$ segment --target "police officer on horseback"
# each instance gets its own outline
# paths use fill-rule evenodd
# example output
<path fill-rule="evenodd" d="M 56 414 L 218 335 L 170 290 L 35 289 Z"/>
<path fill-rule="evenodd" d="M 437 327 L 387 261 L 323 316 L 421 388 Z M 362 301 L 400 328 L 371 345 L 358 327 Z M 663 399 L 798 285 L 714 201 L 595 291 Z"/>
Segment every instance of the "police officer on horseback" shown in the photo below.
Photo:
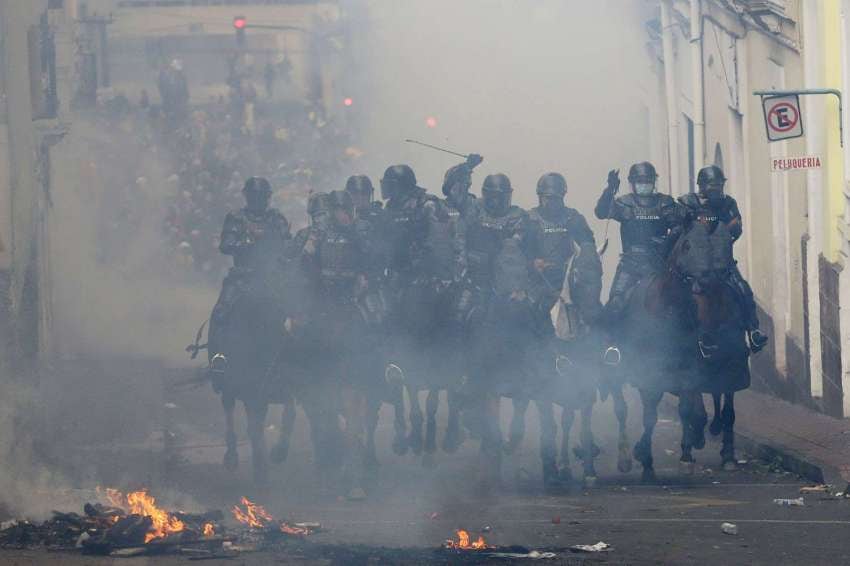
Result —
<path fill-rule="evenodd" d="M 576 210 L 565 205 L 567 186 L 564 176 L 556 172 L 549 172 L 540 177 L 536 189 L 539 205 L 529 212 L 530 226 L 530 252 L 536 285 L 535 300 L 543 314 L 547 315 L 556 302 L 564 284 L 568 265 L 575 256 L 575 269 L 578 276 L 589 283 L 600 279 L 602 270 L 596 247 L 594 235 L 583 215 Z M 589 318 L 596 318 L 601 308 L 597 299 L 586 306 L 589 310 Z"/>
<path fill-rule="evenodd" d="M 208 349 L 211 369 L 215 372 L 223 372 L 227 366 L 226 344 L 222 343 L 222 334 L 237 300 L 247 292 L 259 281 L 268 283 L 274 277 L 284 258 L 287 244 L 291 237 L 289 222 L 278 210 L 269 207 L 272 190 L 270 183 L 264 177 L 250 177 L 242 189 L 247 205 L 238 211 L 228 213 L 224 221 L 219 248 L 222 253 L 233 257 L 234 264 L 224 280 L 221 293 L 210 318 Z"/>
<path fill-rule="evenodd" d="M 474 216 L 478 205 L 476 197 L 469 192 L 472 182 L 471 176 L 474 168 L 483 161 L 483 157 L 477 154 L 470 154 L 464 162 L 450 168 L 445 174 L 442 189 L 447 204 L 459 212 L 462 217 Z"/>
<path fill-rule="evenodd" d="M 662 269 L 673 245 L 681 232 L 684 219 L 683 207 L 670 196 L 656 193 L 657 172 L 650 162 L 640 162 L 631 166 L 628 178 L 632 193 L 617 196 L 620 183 L 618 170 L 609 172 L 607 185 L 595 207 L 595 215 L 600 219 L 613 219 L 620 223 L 622 254 L 611 287 L 609 300 L 604 309 L 603 320 L 609 328 L 619 320 L 629 299 L 630 294 L 639 280 Z"/>
<path fill-rule="evenodd" d="M 725 194 L 724 189 L 727 180 L 721 168 L 714 164 L 703 168 L 699 171 L 697 179 L 698 190 L 696 194 L 692 193 L 682 196 L 679 200 L 687 209 L 687 223 L 698 222 L 707 225 L 710 229 L 721 223 L 726 225 L 735 242 L 742 234 L 742 218 L 734 198 Z M 750 348 L 755 352 L 761 350 L 767 343 L 768 337 L 760 331 L 754 296 L 751 288 L 734 263 L 723 273 L 726 283 L 734 290 L 745 321 Z"/>

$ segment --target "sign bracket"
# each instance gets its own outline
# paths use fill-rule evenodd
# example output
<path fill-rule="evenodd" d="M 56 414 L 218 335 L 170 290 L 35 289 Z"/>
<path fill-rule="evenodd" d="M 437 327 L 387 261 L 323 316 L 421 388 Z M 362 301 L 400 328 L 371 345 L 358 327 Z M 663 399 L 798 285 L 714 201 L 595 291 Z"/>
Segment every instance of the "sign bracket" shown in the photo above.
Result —
<path fill-rule="evenodd" d="M 840 146 L 844 147 L 843 114 L 843 103 L 842 92 L 837 89 L 831 89 L 826 88 L 822 89 L 783 90 L 758 90 L 753 92 L 754 95 L 759 96 L 763 99 L 766 97 L 804 95 L 833 95 L 838 99 L 839 119 L 839 124 Z"/>

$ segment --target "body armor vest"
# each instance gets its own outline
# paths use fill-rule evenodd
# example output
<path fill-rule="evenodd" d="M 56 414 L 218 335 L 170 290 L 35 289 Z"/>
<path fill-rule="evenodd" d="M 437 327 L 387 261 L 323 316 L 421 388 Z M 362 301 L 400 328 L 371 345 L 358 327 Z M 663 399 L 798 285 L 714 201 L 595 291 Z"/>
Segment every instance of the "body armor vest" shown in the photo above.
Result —
<path fill-rule="evenodd" d="M 520 230 L 523 219 L 523 212 L 517 207 L 513 205 L 505 216 L 492 216 L 482 208 L 476 218 L 469 220 L 467 232 L 467 251 L 470 275 L 475 283 L 481 285 L 492 281 L 494 262 L 501 250 L 504 240 L 511 237 Z"/>
<path fill-rule="evenodd" d="M 668 234 L 669 223 L 664 214 L 667 207 L 675 204 L 672 198 L 666 195 L 652 195 L 648 197 L 640 197 L 630 194 L 617 199 L 623 208 L 623 220 L 620 227 L 623 253 L 629 255 L 657 254 L 663 247 L 664 242 Z"/>

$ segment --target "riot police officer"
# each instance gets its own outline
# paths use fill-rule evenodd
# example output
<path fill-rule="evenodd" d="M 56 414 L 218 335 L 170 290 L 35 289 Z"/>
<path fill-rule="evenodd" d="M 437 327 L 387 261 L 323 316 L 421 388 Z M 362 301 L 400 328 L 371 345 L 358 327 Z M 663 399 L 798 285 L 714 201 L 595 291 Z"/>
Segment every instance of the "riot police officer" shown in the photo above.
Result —
<path fill-rule="evenodd" d="M 577 274 L 588 282 L 598 280 L 601 275 L 601 263 L 597 253 L 594 235 L 583 215 L 576 210 L 565 205 L 567 186 L 564 176 L 556 172 L 550 172 L 540 177 L 536 189 L 539 205 L 529 212 L 530 226 L 530 252 L 533 268 L 537 273 L 535 298 L 543 313 L 548 314 L 562 289 L 568 264 L 575 255 Z M 597 301 L 587 306 L 596 314 L 600 306 Z"/>
<path fill-rule="evenodd" d="M 445 174 L 441 192 L 446 197 L 445 202 L 460 213 L 463 218 L 474 215 L 478 203 L 476 197 L 469 192 L 472 182 L 471 176 L 474 168 L 484 160 L 479 154 L 470 154 L 465 162 L 451 167 Z"/>
<path fill-rule="evenodd" d="M 473 286 L 481 290 L 490 290 L 493 286 L 495 261 L 502 248 L 504 240 L 511 238 L 518 239 L 524 252 L 527 243 L 528 215 L 524 210 L 512 204 L 512 186 L 509 178 L 503 174 L 491 174 L 485 178 L 482 188 L 482 202 L 475 216 L 466 219 L 466 238 L 468 275 Z"/>
<path fill-rule="evenodd" d="M 735 242 L 742 235 L 742 218 L 734 198 L 725 194 L 724 189 L 727 180 L 721 168 L 715 165 L 702 168 L 699 172 L 697 179 L 698 190 L 696 194 L 690 193 L 681 197 L 680 202 L 687 207 L 687 221 L 703 223 L 709 225 L 720 222 L 726 225 Z M 741 274 L 736 263 L 725 271 L 726 282 L 735 292 L 747 325 L 750 348 L 755 352 L 762 350 L 769 338 L 759 330 L 759 324 L 753 292 L 750 286 Z"/>
<path fill-rule="evenodd" d="M 242 190 L 247 204 L 240 211 L 227 213 L 223 226 L 219 248 L 222 253 L 233 257 L 234 264 L 224 281 L 221 293 L 210 318 L 208 349 L 212 371 L 223 372 L 227 364 L 226 345 L 222 343 L 222 333 L 235 302 L 258 281 L 263 282 L 275 277 L 276 272 L 284 258 L 287 244 L 291 237 L 288 220 L 277 210 L 269 207 L 272 190 L 268 180 L 260 177 L 250 177 Z"/>
<path fill-rule="evenodd" d="M 609 172 L 607 186 L 595 206 L 595 213 L 598 219 L 613 219 L 620 223 L 622 254 L 612 284 L 608 301 L 604 310 L 604 319 L 609 326 L 618 320 L 627 304 L 630 292 L 638 281 L 647 275 L 661 271 L 673 244 L 681 233 L 685 210 L 671 196 L 656 193 L 657 172 L 650 162 L 640 162 L 631 166 L 628 177 L 631 193 L 616 197 L 620 184 L 618 171 Z"/>
<path fill-rule="evenodd" d="M 394 303 L 400 299 L 400 293 L 415 278 L 415 265 L 421 258 L 428 225 L 424 207 L 425 203 L 436 198 L 418 186 L 414 172 L 408 165 L 395 165 L 387 168 L 381 180 L 381 191 L 385 204 L 383 219 L 383 241 L 387 248 L 387 260 L 388 286 Z"/>

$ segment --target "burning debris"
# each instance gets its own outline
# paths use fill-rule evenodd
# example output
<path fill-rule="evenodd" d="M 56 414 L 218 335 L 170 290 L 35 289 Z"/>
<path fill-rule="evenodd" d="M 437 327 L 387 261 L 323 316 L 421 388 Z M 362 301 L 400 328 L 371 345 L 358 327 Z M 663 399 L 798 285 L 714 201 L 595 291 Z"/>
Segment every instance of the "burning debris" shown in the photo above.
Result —
<path fill-rule="evenodd" d="M 232 509 L 232 513 L 235 519 L 240 523 L 247 526 L 252 529 L 261 530 L 272 532 L 276 531 L 285 535 L 298 536 L 307 536 L 320 529 L 321 525 L 318 523 L 295 523 L 291 525 L 285 522 L 280 522 L 275 530 L 274 525 L 275 521 L 272 515 L 262 506 L 254 503 L 244 496 L 241 499 L 241 507 L 235 504 Z"/>
<path fill-rule="evenodd" d="M 130 556 L 146 554 L 178 553 L 196 556 L 222 556 L 233 554 L 236 548 L 259 548 L 275 544 L 283 537 L 304 537 L 320 529 L 319 523 L 277 523 L 267 510 L 243 497 L 240 505 L 232 507 L 233 517 L 248 530 L 228 532 L 222 522 L 224 517 L 220 511 L 195 514 L 166 510 L 157 505 L 156 499 L 143 489 L 125 494 L 115 489 L 107 489 L 101 492 L 105 502 L 87 503 L 84 507 L 83 514 L 54 512 L 52 518 L 42 523 L 21 520 L 5 523 L 0 531 L 0 548 L 44 548 L 57 551 L 81 551 L 87 554 Z M 247 542 L 248 546 L 233 544 Z"/>
<path fill-rule="evenodd" d="M 460 529 L 456 531 L 458 540 L 456 541 L 450 539 L 446 541 L 445 546 L 447 549 L 468 550 L 481 550 L 493 547 L 488 546 L 484 539 L 480 534 L 476 541 L 470 542 L 470 535 L 466 530 Z"/>

